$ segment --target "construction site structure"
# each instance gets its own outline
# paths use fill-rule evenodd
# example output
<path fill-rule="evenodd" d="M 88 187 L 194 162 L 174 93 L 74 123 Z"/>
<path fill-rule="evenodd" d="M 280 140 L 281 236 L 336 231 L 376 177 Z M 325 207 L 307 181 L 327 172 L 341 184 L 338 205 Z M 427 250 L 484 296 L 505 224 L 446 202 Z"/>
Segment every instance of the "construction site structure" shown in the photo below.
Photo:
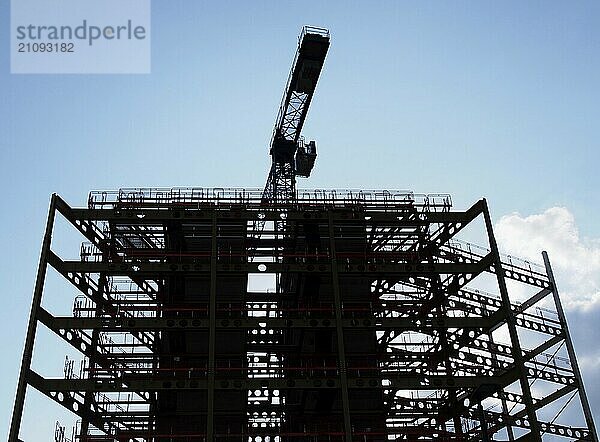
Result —
<path fill-rule="evenodd" d="M 571 440 L 598 440 L 549 261 L 544 268 L 499 256 L 485 199 L 464 211 L 452 210 L 449 196 L 395 192 L 335 191 L 300 191 L 294 204 L 265 205 L 259 190 L 191 189 L 134 189 L 90 194 L 88 208 L 73 208 L 53 195 L 35 292 L 10 441 L 17 439 L 26 386 L 33 387 L 80 417 L 74 441 L 229 441 L 540 440 L 555 435 Z M 40 324 L 81 352 L 85 364 L 77 377 L 67 365 L 64 378 L 44 378 L 30 368 L 35 329 Z M 46 268 L 53 268 L 79 291 L 70 317 L 56 316 L 41 306 Z M 51 241 L 55 215 L 62 215 L 85 239 L 79 260 L 65 260 L 53 253 Z M 486 250 L 456 240 L 462 230 L 481 223 L 489 242 Z M 507 287 L 509 280 L 536 292 L 521 304 L 510 301 Z M 583 417 L 578 427 L 558 422 L 553 413 L 575 407 Z M 468 288 L 486 275 L 492 275 L 496 285 L 485 291 Z M 282 238 L 273 226 L 284 219 L 289 233 Z M 273 282 L 268 284 L 255 279 L 258 275 Z M 265 221 L 260 232 L 255 229 L 258 221 Z"/>
<path fill-rule="evenodd" d="M 265 189 L 195 188 L 137 189 L 90 193 L 87 207 L 72 207 L 57 195 L 52 196 L 40 260 L 8 442 L 21 442 L 26 394 L 32 388 L 74 414 L 75 428 L 56 423 L 54 442 L 142 442 L 491 441 L 599 441 L 548 256 L 543 254 L 544 267 L 499 254 L 487 201 L 480 200 L 465 210 L 453 209 L 450 195 L 422 195 L 406 191 L 298 190 L 295 177 L 310 175 L 316 155 L 316 143 L 303 141 L 300 133 L 329 45 L 329 32 L 316 28 L 303 29 L 270 146 L 272 165 Z M 67 358 L 60 377 L 42 376 L 32 366 L 38 325 L 79 353 L 81 362 Z M 71 316 L 59 315 L 43 304 L 47 269 L 52 269 L 76 290 Z M 55 224 L 60 218 L 83 239 L 79 259 L 68 259 L 56 251 Z M 486 239 L 484 248 L 459 240 L 465 233 Z"/>

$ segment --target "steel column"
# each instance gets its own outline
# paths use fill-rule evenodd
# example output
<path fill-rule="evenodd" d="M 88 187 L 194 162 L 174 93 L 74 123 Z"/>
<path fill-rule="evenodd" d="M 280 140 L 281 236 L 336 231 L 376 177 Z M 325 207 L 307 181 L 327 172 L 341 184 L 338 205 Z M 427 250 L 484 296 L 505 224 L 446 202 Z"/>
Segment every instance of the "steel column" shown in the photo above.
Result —
<path fill-rule="evenodd" d="M 530 424 L 530 428 L 531 436 L 536 440 L 541 441 L 540 430 L 534 405 L 526 370 L 525 363 L 516 326 L 516 320 L 512 309 L 504 275 L 504 271 L 494 233 L 493 232 L 493 226 L 487 202 L 484 198 L 484 217 L 490 248 L 494 258 L 494 264 L 502 301 L 502 308 L 505 313 L 511 341 L 513 358 L 520 373 L 519 378 L 521 388 Z"/>
<path fill-rule="evenodd" d="M 552 285 L 552 291 L 555 304 L 560 321 L 564 332 L 564 336 L 566 347 L 574 374 L 577 380 L 577 387 L 579 392 L 581 404 L 583 409 L 587 425 L 589 429 L 593 442 L 598 442 L 598 437 L 592 413 L 584 387 L 583 380 L 570 334 L 566 318 L 550 262 L 547 251 L 543 251 L 542 254 L 546 271 Z"/>
<path fill-rule="evenodd" d="M 214 405 L 215 383 L 215 357 L 216 335 L 216 295 L 217 247 L 217 237 L 218 233 L 217 218 L 213 212 L 212 226 L 211 249 L 210 277 L 209 322 L 209 347 L 208 364 L 207 419 L 207 441 L 214 441 Z"/>
<path fill-rule="evenodd" d="M 31 364 L 35 339 L 37 328 L 37 311 L 41 304 L 47 267 L 47 258 L 51 245 L 52 235 L 55 217 L 55 208 L 57 195 L 53 194 L 51 200 L 39 262 L 31 309 L 19 376 L 8 441 L 11 442 L 18 442 L 19 433 L 26 393 L 27 385 L 27 379 Z"/>
<path fill-rule="evenodd" d="M 336 331 L 341 389 L 343 413 L 344 413 L 344 440 L 347 442 L 352 442 L 352 429 L 350 416 L 348 384 L 344 337 L 343 331 L 341 293 L 340 295 L 335 239 L 335 233 L 332 213 L 331 209 L 328 213 L 328 228 L 330 244 L 332 282 L 334 301 L 336 324 Z"/>

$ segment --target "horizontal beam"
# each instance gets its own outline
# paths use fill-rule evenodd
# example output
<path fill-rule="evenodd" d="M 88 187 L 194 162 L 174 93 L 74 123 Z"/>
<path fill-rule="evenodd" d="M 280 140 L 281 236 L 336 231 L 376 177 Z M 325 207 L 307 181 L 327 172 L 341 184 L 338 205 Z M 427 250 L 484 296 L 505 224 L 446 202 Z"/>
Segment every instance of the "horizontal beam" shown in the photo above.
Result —
<path fill-rule="evenodd" d="M 299 221 L 305 221 L 310 214 L 309 219 L 327 221 L 327 211 L 322 209 L 315 209 L 307 206 L 306 210 L 271 209 L 259 204 L 249 204 L 238 208 L 225 206 L 221 207 L 216 206 L 197 209 L 168 210 L 147 208 L 133 209 L 105 209 L 65 208 L 70 213 L 70 218 L 84 221 L 110 221 L 131 224 L 146 224 L 174 220 L 180 220 L 184 222 L 203 221 L 210 222 L 214 213 L 219 221 L 235 220 L 266 221 L 281 221 L 281 213 L 285 212 L 286 220 Z M 434 223 L 467 223 L 472 220 L 471 212 L 454 211 L 450 212 L 424 212 L 380 211 L 374 210 L 360 211 L 350 208 L 346 210 L 342 208 L 336 208 L 332 212 L 334 222 L 353 223 L 363 221 L 368 224 L 376 222 L 384 222 L 394 225 L 410 225 L 419 226 Z M 355 212 L 357 216 L 349 216 L 349 212 Z"/>
<path fill-rule="evenodd" d="M 185 273 L 189 275 L 206 273 L 210 273 L 210 263 L 173 263 L 151 262 L 123 262 L 119 263 L 103 262 L 64 261 L 51 251 L 47 261 L 57 270 L 61 272 L 84 273 L 104 273 L 108 275 L 118 275 L 139 277 L 143 275 L 151 275 L 155 276 L 159 274 Z M 352 264 L 340 263 L 337 267 L 338 273 L 351 274 L 419 275 L 440 274 L 478 274 L 488 269 L 492 262 L 492 255 L 488 255 L 476 263 L 429 263 L 407 264 Z M 314 264 L 241 262 L 241 263 L 217 263 L 217 272 L 229 273 L 292 273 L 296 272 L 307 273 L 330 273 L 332 269 L 329 263 Z"/>
<path fill-rule="evenodd" d="M 171 390 L 207 390 L 209 381 L 205 378 L 168 378 L 133 376 L 125 374 L 117 379 L 79 379 L 45 378 L 30 370 L 30 378 L 35 378 L 34 387 L 39 387 L 51 392 L 145 392 Z M 487 376 L 396 376 L 387 372 L 385 384 L 379 377 L 356 377 L 348 376 L 348 387 L 352 389 L 410 389 L 419 390 L 476 388 L 483 384 L 497 383 L 499 387 L 507 382 L 508 377 L 516 378 L 511 371 L 495 378 Z M 278 390 L 287 389 L 333 389 L 340 388 L 340 381 L 336 375 L 331 377 L 302 377 L 238 379 L 215 377 L 215 389 L 222 390 L 252 390 L 265 388 Z"/>
<path fill-rule="evenodd" d="M 40 317 L 43 323 L 52 329 L 101 330 L 108 332 L 171 329 L 209 329 L 209 319 L 149 317 L 130 318 L 94 317 L 90 318 L 80 317 L 56 317 L 44 314 Z M 418 326 L 412 318 L 369 318 L 345 319 L 341 320 L 343 328 L 370 329 L 378 330 L 383 329 L 401 330 L 432 331 L 442 328 L 475 329 L 490 328 L 494 323 L 493 318 L 473 317 L 446 317 L 434 319 L 424 318 Z M 330 319 L 297 319 L 257 317 L 255 318 L 216 318 L 216 327 L 220 329 L 260 329 L 262 324 L 266 324 L 265 329 L 312 328 L 323 328 L 332 329 L 336 327 L 334 318 Z"/>

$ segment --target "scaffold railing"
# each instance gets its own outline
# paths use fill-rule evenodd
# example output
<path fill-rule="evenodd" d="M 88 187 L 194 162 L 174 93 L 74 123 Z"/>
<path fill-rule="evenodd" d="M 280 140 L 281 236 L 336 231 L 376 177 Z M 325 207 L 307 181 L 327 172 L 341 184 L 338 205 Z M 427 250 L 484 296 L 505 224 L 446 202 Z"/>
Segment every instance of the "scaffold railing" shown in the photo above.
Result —
<path fill-rule="evenodd" d="M 180 206 L 188 208 L 201 207 L 206 204 L 215 205 L 225 205 L 260 206 L 265 209 L 273 208 L 282 209 L 282 203 L 275 205 L 265 202 L 262 196 L 263 191 L 259 189 L 243 188 L 211 188 L 178 187 L 174 188 L 124 188 L 117 191 L 93 191 L 89 193 L 88 208 L 115 208 L 119 207 L 142 208 Z M 452 206 L 452 200 L 450 194 L 416 194 L 410 191 L 398 190 L 363 190 L 341 189 L 298 189 L 296 193 L 296 198 L 288 207 L 311 206 L 317 207 L 356 206 L 364 205 L 367 209 L 396 209 L 400 207 L 414 207 L 431 211 L 448 211 Z"/>

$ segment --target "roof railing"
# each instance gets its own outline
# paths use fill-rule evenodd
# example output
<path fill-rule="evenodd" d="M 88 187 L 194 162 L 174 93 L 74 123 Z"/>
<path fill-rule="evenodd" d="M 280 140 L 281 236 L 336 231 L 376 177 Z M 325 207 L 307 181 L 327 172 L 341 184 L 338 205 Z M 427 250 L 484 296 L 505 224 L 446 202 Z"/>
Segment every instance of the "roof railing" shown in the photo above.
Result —
<path fill-rule="evenodd" d="M 88 204 L 90 208 L 105 208 L 129 206 L 150 207 L 167 207 L 178 205 L 193 207 L 198 204 L 260 205 L 265 208 L 269 208 L 262 199 L 262 190 L 254 188 L 213 188 L 177 187 L 175 188 L 125 188 L 113 191 L 93 191 L 89 193 Z M 289 206 L 323 205 L 340 206 L 363 206 L 368 210 L 404 208 L 413 206 L 424 210 L 447 211 L 452 207 L 451 195 L 437 194 L 416 194 L 410 191 L 402 190 L 312 189 L 298 189 L 296 199 Z"/>

